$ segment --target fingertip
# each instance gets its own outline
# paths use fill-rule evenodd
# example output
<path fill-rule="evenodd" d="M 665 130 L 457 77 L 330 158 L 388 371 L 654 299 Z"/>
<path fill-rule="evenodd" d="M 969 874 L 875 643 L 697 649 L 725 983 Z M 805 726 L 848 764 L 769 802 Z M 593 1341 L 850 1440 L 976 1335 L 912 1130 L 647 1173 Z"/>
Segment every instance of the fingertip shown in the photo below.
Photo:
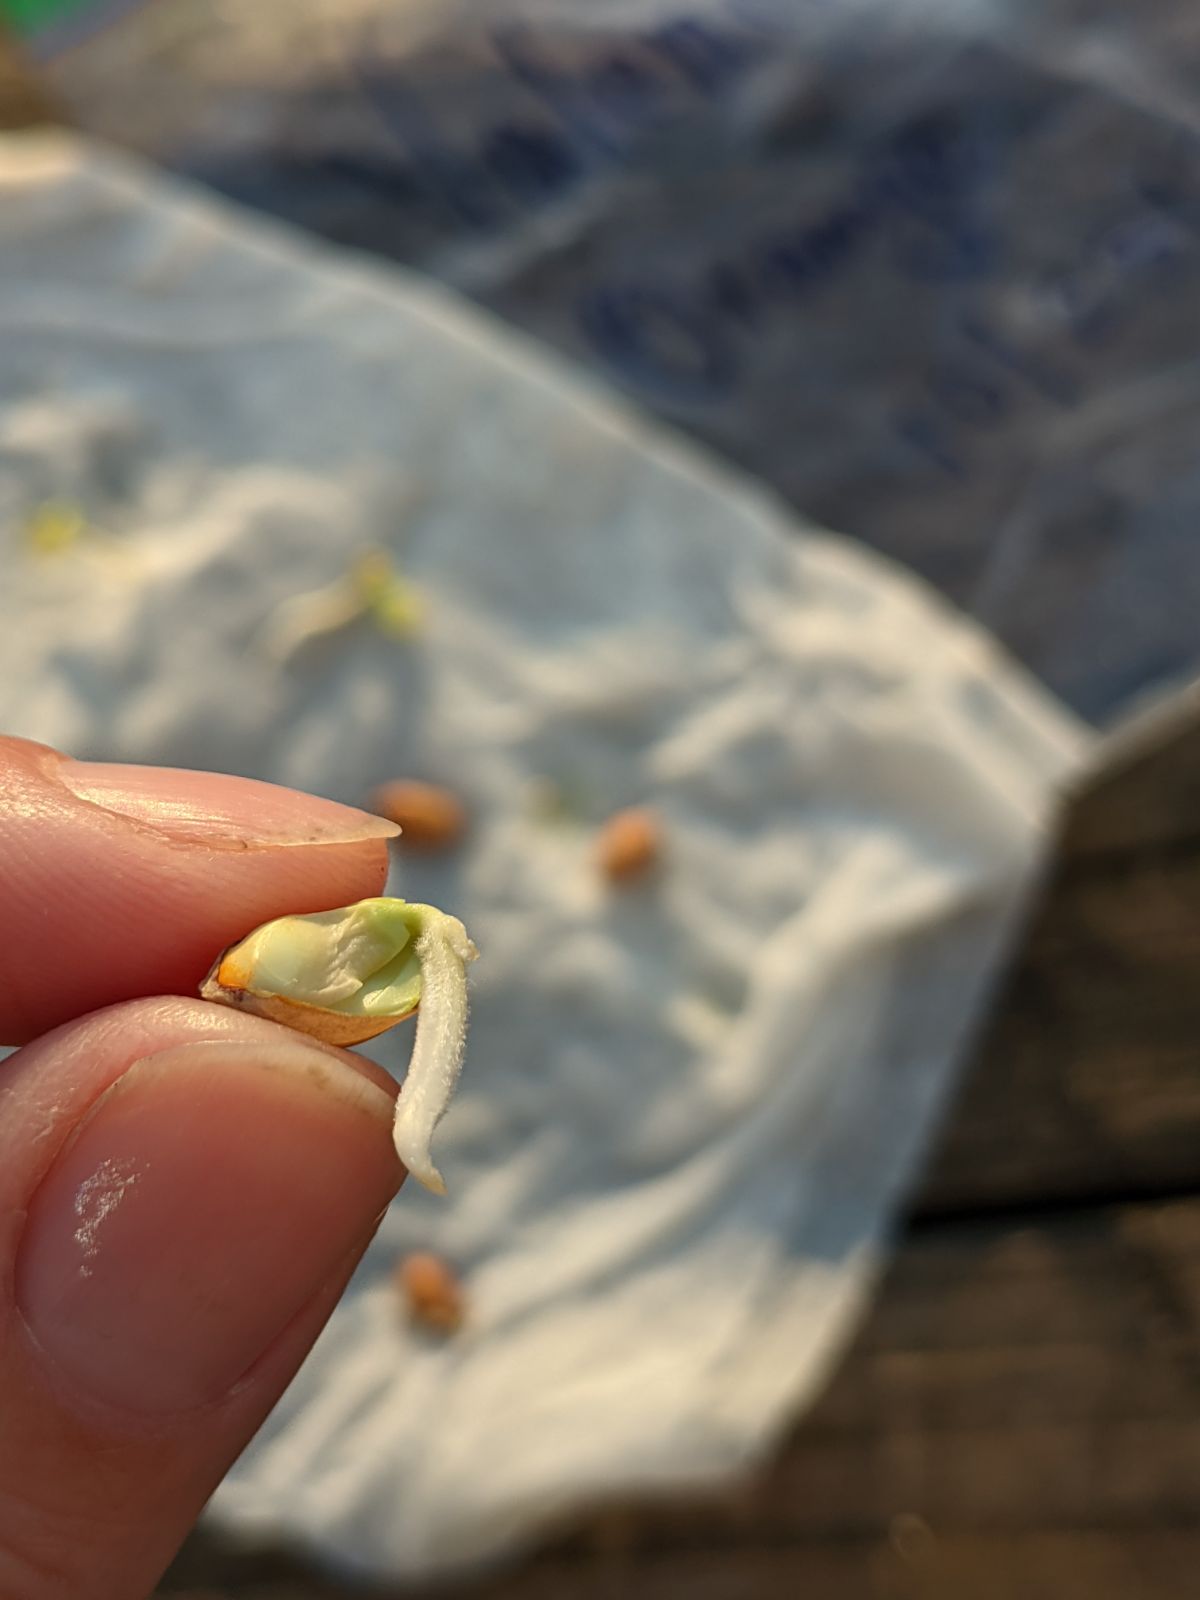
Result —
<path fill-rule="evenodd" d="M 261 923 L 284 914 L 329 910 L 378 893 L 385 887 L 392 824 L 347 807 L 272 785 L 174 769 L 86 767 L 27 740 L 0 739 L 0 1041 L 21 1044 L 74 1015 L 135 997 L 170 992 L 193 994 L 218 953 Z M 132 812 L 99 801 L 130 801 Z"/>

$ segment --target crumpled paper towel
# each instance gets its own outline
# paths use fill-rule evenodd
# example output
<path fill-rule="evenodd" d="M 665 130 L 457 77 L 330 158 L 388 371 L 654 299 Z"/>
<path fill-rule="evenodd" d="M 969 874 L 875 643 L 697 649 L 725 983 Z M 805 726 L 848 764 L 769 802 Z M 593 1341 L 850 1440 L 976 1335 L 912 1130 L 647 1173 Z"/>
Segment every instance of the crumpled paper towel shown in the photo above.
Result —
<path fill-rule="evenodd" d="M 284 1532 L 358 1569 L 413 1574 L 469 1566 L 514 1548 L 572 1509 L 615 1493 L 717 1481 L 759 1456 L 817 1384 L 862 1302 L 895 1199 L 911 1174 L 1036 862 L 1057 789 L 1087 753 L 1084 732 L 978 632 L 900 572 L 841 540 L 793 523 L 764 495 L 642 424 L 579 378 L 428 285 L 302 242 L 65 137 L 0 145 L 0 529 L 7 548 L 0 614 L 0 724 L 87 756 L 225 767 L 351 800 L 396 771 L 450 780 L 475 817 L 469 844 L 450 864 L 404 864 L 392 888 L 460 913 L 480 945 L 467 1072 L 437 1146 L 450 1200 L 405 1189 L 303 1372 L 214 1498 L 212 1516 L 248 1533 Z M 387 547 L 425 598 L 425 627 L 408 642 L 356 625 L 278 662 L 263 645 L 281 602 L 335 580 L 367 546 Z M 464 1274 L 470 1319 L 456 1339 L 433 1343 L 407 1328 L 389 1275 L 411 1247 L 441 1250 Z M 642 799 L 661 809 L 669 848 L 657 882 L 617 895 L 596 881 L 592 830 L 615 807 Z M 76 506 L 87 527 L 63 550 L 28 537 L 46 500 Z M 409 1041 L 402 1029 L 373 1053 L 402 1073 Z"/>

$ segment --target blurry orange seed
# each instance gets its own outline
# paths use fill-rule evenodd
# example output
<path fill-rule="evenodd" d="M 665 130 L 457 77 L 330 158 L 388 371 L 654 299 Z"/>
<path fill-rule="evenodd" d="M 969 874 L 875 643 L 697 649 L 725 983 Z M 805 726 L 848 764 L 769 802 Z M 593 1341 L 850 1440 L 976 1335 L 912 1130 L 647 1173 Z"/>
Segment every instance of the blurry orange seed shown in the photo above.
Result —
<path fill-rule="evenodd" d="M 663 849 L 663 829 L 658 815 L 648 807 L 631 807 L 616 813 L 605 822 L 597 835 L 596 852 L 598 864 L 604 875 L 612 882 L 627 882 L 642 876 L 657 864 Z"/>
<path fill-rule="evenodd" d="M 418 1324 L 434 1331 L 451 1333 L 461 1325 L 464 1313 L 464 1300 L 458 1278 L 445 1260 L 431 1252 L 414 1252 L 402 1260 L 397 1274 L 399 1285 L 404 1295 L 410 1318 Z"/>
<path fill-rule="evenodd" d="M 401 847 L 433 851 L 448 848 L 459 841 L 467 826 L 466 808 L 453 792 L 443 787 L 415 780 L 397 779 L 379 786 L 370 797 L 370 809 L 401 827 Z"/>

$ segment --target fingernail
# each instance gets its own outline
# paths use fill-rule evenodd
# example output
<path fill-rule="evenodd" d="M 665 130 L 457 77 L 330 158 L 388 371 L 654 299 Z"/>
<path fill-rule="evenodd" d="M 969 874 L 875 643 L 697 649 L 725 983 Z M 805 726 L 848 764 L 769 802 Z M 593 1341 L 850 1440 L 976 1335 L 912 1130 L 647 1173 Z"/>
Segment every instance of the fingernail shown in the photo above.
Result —
<path fill-rule="evenodd" d="M 212 772 L 160 767 L 83 762 L 66 759 L 53 769 L 55 776 L 77 798 L 176 838 L 226 846 L 343 844 L 395 837 L 400 831 L 396 825 L 362 810 L 270 783 Z"/>
<path fill-rule="evenodd" d="M 161 1416 L 219 1401 L 238 1384 L 365 1236 L 398 1187 L 402 1172 L 391 1144 L 392 1099 L 384 1090 L 333 1055 L 288 1043 L 258 1046 L 206 1040 L 165 1050 L 134 1064 L 94 1105 L 31 1199 L 16 1266 L 17 1308 L 44 1355 L 76 1391 L 124 1411 Z"/>

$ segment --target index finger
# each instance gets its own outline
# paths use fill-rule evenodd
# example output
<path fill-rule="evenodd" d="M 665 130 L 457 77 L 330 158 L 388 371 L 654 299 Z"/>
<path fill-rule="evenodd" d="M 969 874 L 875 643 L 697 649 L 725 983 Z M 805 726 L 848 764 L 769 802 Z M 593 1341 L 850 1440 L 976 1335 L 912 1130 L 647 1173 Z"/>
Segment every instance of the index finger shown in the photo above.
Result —
<path fill-rule="evenodd" d="M 193 994 L 216 954 L 262 922 L 281 914 L 329 909 L 381 892 L 387 872 L 387 840 L 399 831 L 394 824 L 347 806 L 258 781 L 187 770 L 76 762 L 43 745 L 0 737 L 0 1043 L 19 1044 L 77 1015 L 118 1001 L 165 993 Z"/>

